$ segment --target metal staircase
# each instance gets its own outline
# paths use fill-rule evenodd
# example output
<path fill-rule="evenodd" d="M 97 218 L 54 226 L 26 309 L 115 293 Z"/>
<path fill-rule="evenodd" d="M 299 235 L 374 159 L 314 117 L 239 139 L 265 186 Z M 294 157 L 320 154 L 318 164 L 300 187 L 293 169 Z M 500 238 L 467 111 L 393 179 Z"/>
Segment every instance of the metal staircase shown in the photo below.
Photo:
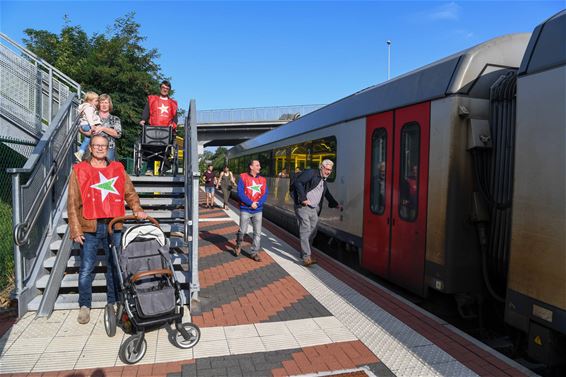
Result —
<path fill-rule="evenodd" d="M 189 292 L 189 268 L 188 249 L 183 238 L 185 217 L 185 202 L 184 177 L 142 177 L 130 176 L 140 198 L 142 206 L 147 214 L 157 219 L 170 242 L 172 257 L 176 275 L 184 291 Z M 50 255 L 43 261 L 44 275 L 37 279 L 35 286 L 39 293 L 28 305 L 28 310 L 38 311 L 40 315 L 48 315 L 53 310 L 78 308 L 78 274 L 81 256 L 79 246 L 67 240 L 67 215 L 65 210 L 61 220 L 56 228 L 50 244 Z M 93 284 L 93 308 L 102 308 L 106 303 L 106 286 L 105 273 L 107 268 L 103 249 L 99 248 L 98 257 Z M 56 281 L 60 282 L 58 288 Z"/>
<path fill-rule="evenodd" d="M 54 309 L 78 308 L 78 272 L 80 264 L 79 246 L 70 241 L 66 210 L 68 180 L 74 159 L 78 129 L 76 111 L 81 86 L 0 32 L 0 42 L 9 44 L 12 50 L 0 44 L 0 130 L 5 129 L 10 133 L 17 132 L 37 140 L 37 144 L 23 167 L 8 169 L 12 183 L 12 196 L 15 284 L 13 296 L 17 299 L 19 317 L 31 310 L 48 317 Z M 191 100 L 188 115 L 185 120 L 184 161 L 183 171 L 186 176 L 168 177 L 131 177 L 141 200 L 142 207 L 151 216 L 157 219 L 170 241 L 175 269 L 188 303 L 198 298 L 199 285 L 198 274 L 198 167 L 195 100 Z M 93 286 L 93 307 L 102 307 L 106 300 L 105 262 L 103 256 L 99 255 Z"/>

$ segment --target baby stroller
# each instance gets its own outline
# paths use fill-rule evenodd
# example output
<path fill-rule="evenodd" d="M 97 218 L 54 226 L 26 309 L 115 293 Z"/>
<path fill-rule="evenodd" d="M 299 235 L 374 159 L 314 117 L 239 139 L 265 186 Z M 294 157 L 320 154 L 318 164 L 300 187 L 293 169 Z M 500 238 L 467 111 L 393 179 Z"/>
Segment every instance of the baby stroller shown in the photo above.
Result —
<path fill-rule="evenodd" d="M 140 175 L 142 168 L 142 162 L 160 161 L 159 170 L 159 175 L 161 175 L 171 167 L 173 176 L 176 176 L 178 168 L 178 146 L 175 139 L 172 127 L 145 125 L 142 128 L 142 135 L 139 143 L 135 143 L 133 156 L 134 162 L 134 172 L 136 176 Z M 153 167 L 148 166 L 148 169 L 153 170 Z"/>
<path fill-rule="evenodd" d="M 148 346 L 144 337 L 147 330 L 174 323 L 176 330 L 172 332 L 170 338 L 177 347 L 185 349 L 193 348 L 200 341 L 200 328 L 191 322 L 181 323 L 185 305 L 179 284 L 175 277 L 174 271 L 169 252 L 169 243 L 155 218 L 147 217 L 152 224 L 146 223 L 134 225 L 122 232 L 122 250 L 119 256 L 115 245 L 111 244 L 111 248 L 116 265 L 119 284 L 119 298 L 116 313 L 112 304 L 107 305 L 104 312 L 104 322 L 107 335 L 111 337 L 115 335 L 117 325 L 121 326 L 125 332 L 133 334 L 121 345 L 119 352 L 120 359 L 127 364 L 135 364 L 143 358 Z M 111 241 L 115 224 L 136 219 L 134 215 L 112 219 L 108 226 Z"/>

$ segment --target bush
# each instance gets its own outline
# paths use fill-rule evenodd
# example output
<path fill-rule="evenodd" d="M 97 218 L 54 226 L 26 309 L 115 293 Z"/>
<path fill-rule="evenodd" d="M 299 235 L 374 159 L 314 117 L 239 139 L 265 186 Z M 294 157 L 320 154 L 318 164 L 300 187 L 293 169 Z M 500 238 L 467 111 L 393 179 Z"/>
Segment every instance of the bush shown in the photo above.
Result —
<path fill-rule="evenodd" d="M 2 235 L 0 238 L 0 292 L 11 283 L 13 282 L 14 278 L 13 244 L 12 229 L 12 210 L 11 206 L 4 202 L 0 201 L 0 234 Z"/>

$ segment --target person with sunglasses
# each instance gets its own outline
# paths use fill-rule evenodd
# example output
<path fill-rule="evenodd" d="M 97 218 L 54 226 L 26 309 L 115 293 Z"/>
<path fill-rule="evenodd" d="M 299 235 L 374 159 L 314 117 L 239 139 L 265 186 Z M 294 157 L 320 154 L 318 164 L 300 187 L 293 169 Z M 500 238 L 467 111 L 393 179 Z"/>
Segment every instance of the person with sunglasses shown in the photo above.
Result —
<path fill-rule="evenodd" d="M 117 294 L 118 280 L 116 276 L 115 265 L 109 246 L 109 236 L 106 228 L 112 218 L 125 216 L 125 201 L 138 219 L 146 219 L 147 215 L 140 206 L 140 200 L 132 183 L 122 164 L 118 162 L 108 160 L 108 152 L 109 142 L 107 138 L 101 135 L 96 135 L 91 138 L 89 146 L 90 155 L 87 159 L 73 166 L 69 182 L 67 207 L 70 238 L 76 243 L 80 245 L 80 264 L 78 288 L 79 292 L 79 312 L 77 320 L 81 325 L 90 322 L 90 310 L 92 302 L 92 285 L 94 269 L 97 263 L 97 250 L 100 242 L 104 251 L 106 263 L 107 304 L 114 305 L 117 301 Z M 122 224 L 117 224 L 112 239 L 114 246 L 120 247 Z"/>
<path fill-rule="evenodd" d="M 311 252 L 311 245 L 316 235 L 320 212 L 322 208 L 323 198 L 327 198 L 330 208 L 341 208 L 340 204 L 336 201 L 328 189 L 326 180 L 331 175 L 334 164 L 330 159 L 323 160 L 318 169 L 308 169 L 301 172 L 295 176 L 292 184 L 291 193 L 295 204 L 294 208 L 299 230 L 301 250 L 301 256 L 304 266 L 310 266 L 317 263 Z"/>

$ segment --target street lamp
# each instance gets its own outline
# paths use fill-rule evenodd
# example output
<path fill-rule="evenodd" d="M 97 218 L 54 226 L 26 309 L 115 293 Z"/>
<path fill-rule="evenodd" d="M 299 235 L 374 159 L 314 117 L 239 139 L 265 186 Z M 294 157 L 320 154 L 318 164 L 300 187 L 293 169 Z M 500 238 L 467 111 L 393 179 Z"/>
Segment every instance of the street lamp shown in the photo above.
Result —
<path fill-rule="evenodd" d="M 391 53 L 390 55 L 391 49 L 391 40 L 387 40 L 386 42 L 388 50 L 388 55 L 387 72 L 387 78 L 389 81 L 390 77 L 390 66 L 391 60 L 390 62 Z"/>

